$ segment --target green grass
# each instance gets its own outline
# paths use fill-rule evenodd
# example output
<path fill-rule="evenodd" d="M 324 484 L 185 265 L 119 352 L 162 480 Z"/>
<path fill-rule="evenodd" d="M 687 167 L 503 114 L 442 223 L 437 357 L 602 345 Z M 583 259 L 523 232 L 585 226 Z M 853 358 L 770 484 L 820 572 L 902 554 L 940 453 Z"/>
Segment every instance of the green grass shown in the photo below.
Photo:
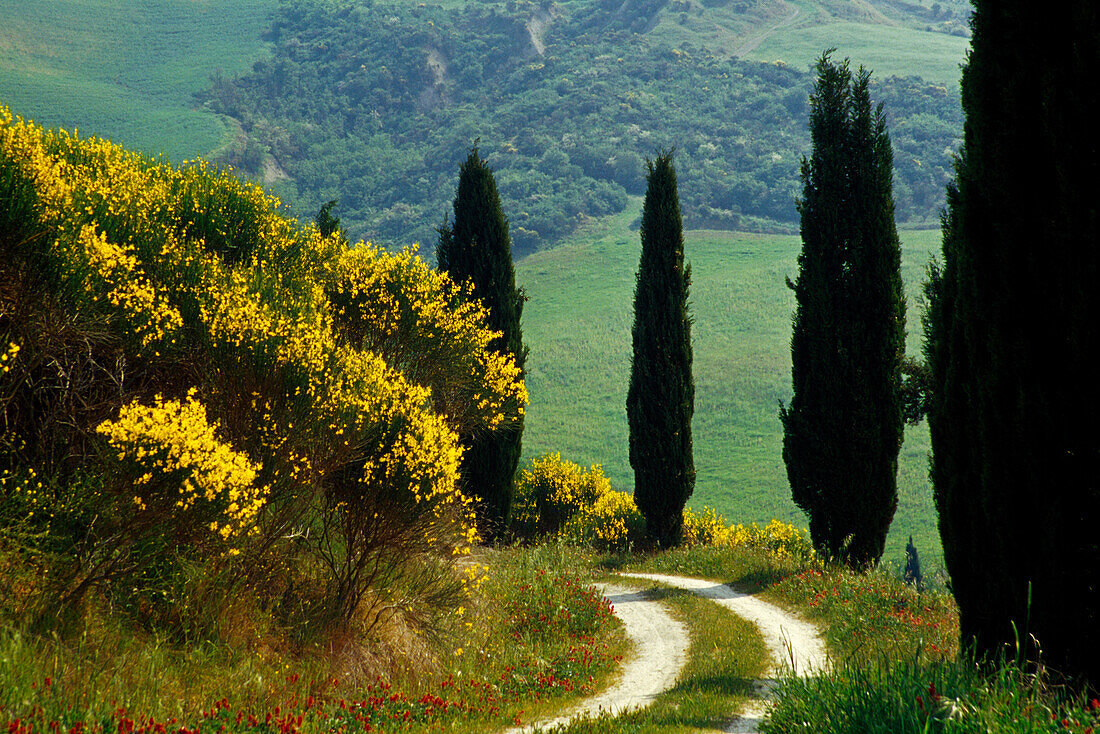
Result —
<path fill-rule="evenodd" d="M 471 594 L 466 608 L 447 610 L 452 622 L 438 643 L 421 636 L 417 628 L 392 620 L 366 637 L 334 631 L 301 648 L 264 629 L 264 612 L 242 607 L 232 642 L 213 640 L 183 643 L 141 629 L 106 608 L 90 606 L 71 635 L 32 635 L 18 620 L 0 618 L 0 725 L 21 732 L 17 720 L 42 732 L 55 720 L 65 732 L 80 721 L 90 734 L 127 730 L 126 721 L 165 725 L 170 730 L 250 732 L 273 730 L 264 724 L 266 715 L 302 717 L 290 731 L 365 730 L 359 723 L 348 725 L 343 702 L 359 702 L 373 725 L 409 714 L 409 730 L 477 733 L 555 713 L 563 706 L 606 686 L 618 671 L 617 659 L 630 651 L 622 627 L 591 583 L 595 574 L 592 554 L 558 543 L 535 547 L 482 551 L 469 577 Z M 0 555 L 0 568 L 18 560 Z"/>
<path fill-rule="evenodd" d="M 748 55 L 750 59 L 773 62 L 781 60 L 790 65 L 802 68 L 810 66 L 826 48 L 836 47 L 835 59 L 850 58 L 854 67 L 862 65 L 873 71 L 876 77 L 917 75 L 927 80 L 953 87 L 957 86 L 960 73 L 959 65 L 963 63 L 970 41 L 966 38 L 908 28 L 875 24 L 836 21 L 789 28 L 770 36 Z"/>
<path fill-rule="evenodd" d="M 727 3 L 695 2 L 690 12 L 665 9 L 650 36 L 675 46 L 685 42 L 704 46 L 717 53 L 733 55 L 746 50 L 746 58 L 768 62 L 782 61 L 798 68 L 810 67 L 825 49 L 836 46 L 838 58 L 850 57 L 855 66 L 865 65 L 879 75 L 920 76 L 929 81 L 956 87 L 960 68 L 969 45 L 969 39 L 927 29 L 927 23 L 889 3 L 871 2 L 872 9 L 864 11 L 854 4 L 832 0 L 788 0 L 786 4 L 756 3 L 747 12 Z"/>
<path fill-rule="evenodd" d="M 1091 734 L 1100 726 L 1100 702 L 1067 694 L 1042 676 L 1032 677 L 1009 663 L 984 674 L 976 665 L 961 662 L 933 666 L 899 661 L 891 665 L 869 666 L 844 665 L 828 675 L 809 679 L 785 680 L 778 692 L 778 702 L 762 730 L 767 734 L 804 732 L 818 734 L 1006 734 L 1062 733 Z"/>
<path fill-rule="evenodd" d="M 773 518 L 804 525 L 804 517 L 792 503 L 781 456 L 782 433 L 777 413 L 779 402 L 790 399 L 790 319 L 795 302 L 783 279 L 797 276 L 798 237 L 707 231 L 685 232 L 687 258 L 693 267 L 692 306 L 696 399 L 693 425 L 697 482 L 691 507 L 712 506 L 736 522 L 763 521 Z M 530 296 L 524 312 L 524 337 L 529 347 L 527 384 L 532 399 L 526 417 L 524 451 L 527 458 L 554 451 L 579 464 L 601 463 L 614 486 L 625 490 L 634 484 L 628 461 L 625 398 L 629 375 L 633 289 L 640 245 L 636 229 L 629 228 L 638 211 L 636 202 L 625 213 L 582 232 L 562 247 L 528 256 L 516 263 L 517 281 Z M 927 472 L 928 430 L 921 426 L 909 429 L 899 459 L 899 505 L 887 546 L 887 559 L 900 562 L 910 533 L 927 564 L 940 554 Z M 919 350 L 919 287 L 929 255 L 938 245 L 938 230 L 902 232 L 904 277 L 909 295 L 909 352 Z"/>
<path fill-rule="evenodd" d="M 0 102 L 11 107 L 13 112 L 46 127 L 78 128 L 82 134 L 103 137 L 152 155 L 164 153 L 176 161 L 209 154 L 231 140 L 236 130 L 218 115 L 198 109 L 193 94 L 208 87 L 211 73 L 219 69 L 227 75 L 241 74 L 265 53 L 259 37 L 277 0 L 144 0 L 138 4 L 113 0 L 0 0 Z"/>

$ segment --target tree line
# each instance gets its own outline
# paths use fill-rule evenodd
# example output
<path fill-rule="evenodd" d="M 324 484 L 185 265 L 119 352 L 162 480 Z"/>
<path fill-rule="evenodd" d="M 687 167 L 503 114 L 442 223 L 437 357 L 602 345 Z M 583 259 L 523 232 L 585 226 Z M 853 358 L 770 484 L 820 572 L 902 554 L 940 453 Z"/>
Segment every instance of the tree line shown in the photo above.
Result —
<path fill-rule="evenodd" d="M 1100 159 L 1092 129 L 1096 104 L 1092 83 L 1100 66 L 1100 17 L 1086 2 L 1071 5 L 1069 26 L 1030 3 L 975 1 L 973 50 L 961 78 L 967 125 L 944 212 L 942 257 L 929 265 L 923 365 L 904 358 L 906 304 L 901 284 L 891 148 L 884 107 L 871 104 L 870 72 L 821 56 L 810 104 L 811 155 L 802 161 L 801 239 L 792 326 L 792 400 L 779 411 L 784 430 L 783 454 L 794 500 L 808 514 L 813 545 L 824 559 L 864 570 L 878 563 L 897 503 L 896 474 L 904 422 L 928 416 L 932 439 L 931 476 L 951 586 L 959 607 L 964 646 L 981 659 L 1023 654 L 1083 683 L 1100 680 L 1100 583 L 1095 579 L 1100 553 L 1100 429 L 1094 416 L 1100 397 L 1092 356 L 1100 307 L 1095 189 Z M 666 547 L 680 543 L 682 513 L 694 483 L 690 425 L 693 406 L 688 267 L 684 264 L 680 206 L 670 152 L 649 163 L 641 228 L 642 250 L 636 284 L 632 369 L 627 404 L 635 498 L 653 544 Z M 909 577 L 919 578 L 915 549 L 907 549 Z"/>
<path fill-rule="evenodd" d="M 695 45 L 670 46 L 632 28 L 629 19 L 648 11 L 641 2 L 629 14 L 598 0 L 566 5 L 545 32 L 543 54 L 536 54 L 524 25 L 537 4 L 466 3 L 461 9 L 383 2 L 351 4 L 293 0 L 281 4 L 268 34 L 273 54 L 239 79 L 216 77 L 203 99 L 212 109 L 238 119 L 247 136 L 226 152 L 225 161 L 259 175 L 272 156 L 294 180 L 275 183 L 272 190 L 301 212 L 314 212 L 327 200 L 339 199 L 348 235 L 381 243 L 434 242 L 438 212 L 447 208 L 454 173 L 475 136 L 486 141 L 481 153 L 493 162 L 500 194 L 508 210 L 513 244 L 522 252 L 556 244 L 586 219 L 621 212 L 631 197 L 645 194 L 647 158 L 663 140 L 675 140 L 684 219 L 690 227 L 794 232 L 798 217 L 789 204 L 798 194 L 798 160 L 807 143 L 804 121 L 812 73 L 791 66 L 732 59 Z M 945 86 L 914 77 L 878 79 L 875 92 L 887 102 L 896 151 L 896 204 L 901 221 L 934 224 L 950 172 L 949 150 L 957 145 L 963 123 L 957 99 Z"/>

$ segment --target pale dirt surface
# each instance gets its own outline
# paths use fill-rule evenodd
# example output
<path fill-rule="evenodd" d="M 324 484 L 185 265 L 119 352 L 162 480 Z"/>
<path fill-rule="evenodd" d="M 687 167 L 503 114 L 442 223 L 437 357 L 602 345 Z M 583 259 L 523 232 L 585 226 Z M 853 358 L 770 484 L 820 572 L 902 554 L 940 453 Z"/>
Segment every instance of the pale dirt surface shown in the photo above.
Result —
<path fill-rule="evenodd" d="M 759 682 L 756 687 L 759 699 L 749 703 L 741 713 L 726 729 L 727 733 L 750 734 L 759 731 L 759 725 L 766 711 L 766 702 L 780 672 L 788 670 L 799 675 L 808 675 L 825 669 L 828 665 L 826 649 L 818 629 L 812 624 L 774 605 L 747 594 L 737 591 L 726 585 L 700 579 L 668 575 L 623 573 L 624 577 L 649 580 L 684 589 L 723 605 L 737 615 L 757 625 L 773 660 L 773 665 L 770 671 L 771 678 Z"/>
<path fill-rule="evenodd" d="M 690 640 L 686 629 L 669 615 L 662 603 L 647 598 L 639 591 L 606 584 L 602 591 L 612 603 L 635 647 L 635 655 L 624 666 L 619 681 L 604 692 L 567 708 L 557 718 L 533 722 L 525 727 L 509 729 L 505 734 L 517 734 L 552 728 L 582 714 L 619 713 L 648 705 L 660 693 L 672 687 L 685 663 Z M 722 584 L 694 578 L 656 574 L 622 573 L 622 577 L 652 581 L 687 590 L 725 606 L 737 615 L 757 625 L 771 656 L 770 678 L 760 681 L 756 687 L 758 699 L 749 702 L 724 731 L 735 734 L 752 734 L 758 731 L 776 678 L 784 669 L 803 675 L 825 669 L 828 664 L 825 646 L 816 627 L 776 606 Z"/>
<path fill-rule="evenodd" d="M 565 709 L 560 715 L 551 720 L 536 721 L 526 727 L 510 729 L 505 734 L 517 734 L 564 724 L 574 717 L 586 714 L 594 716 L 604 712 L 615 714 L 649 705 L 658 694 L 672 687 L 685 663 L 690 640 L 686 628 L 669 614 L 661 603 L 645 598 L 640 591 L 606 583 L 601 590 L 612 604 L 616 615 L 623 622 L 626 633 L 635 645 L 635 653 L 623 666 L 620 679 L 605 691 Z"/>
<path fill-rule="evenodd" d="M 733 52 L 733 56 L 740 58 L 745 56 L 755 50 L 766 40 L 777 32 L 792 25 L 799 18 L 801 11 L 797 6 L 792 6 L 789 14 L 784 19 L 765 29 L 755 33 L 741 42 Z"/>

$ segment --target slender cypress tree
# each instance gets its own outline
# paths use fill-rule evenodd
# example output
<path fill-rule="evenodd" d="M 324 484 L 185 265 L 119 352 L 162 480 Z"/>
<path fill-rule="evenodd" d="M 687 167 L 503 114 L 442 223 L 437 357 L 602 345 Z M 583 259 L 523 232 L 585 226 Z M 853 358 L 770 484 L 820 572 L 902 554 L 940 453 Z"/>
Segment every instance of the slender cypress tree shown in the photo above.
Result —
<path fill-rule="evenodd" d="M 1100 685 L 1100 421 L 1100 383 L 1094 358 L 1100 339 L 1100 257 L 1096 189 L 1100 168 L 1096 131 L 1097 109 L 1096 80 L 1100 75 L 1100 15 L 1093 0 L 1060 3 L 1057 10 L 1026 0 L 975 0 L 972 22 L 972 49 L 962 77 L 961 96 L 967 123 L 944 218 L 942 264 L 930 269 L 924 345 L 932 382 L 929 414 L 933 454 L 931 474 L 946 562 L 959 608 L 962 638 L 983 654 L 1023 646 L 1033 660 L 1040 651 L 1046 665 Z"/>
<path fill-rule="evenodd" d="M 524 367 L 527 351 L 522 342 L 521 319 L 525 298 L 521 290 L 516 288 L 509 233 L 492 170 L 481 157 L 476 144 L 460 168 L 459 181 L 453 205 L 454 221 L 440 227 L 437 254 L 438 266 L 456 281 L 472 283 L 475 295 L 489 311 L 488 326 L 502 334 L 489 347 L 513 357 L 520 370 Z M 476 500 L 480 534 L 488 541 L 497 540 L 505 529 L 510 510 L 514 478 L 521 451 L 523 417 L 521 413 L 512 421 L 493 431 L 460 436 L 465 449 L 461 467 L 463 489 Z"/>
<path fill-rule="evenodd" d="M 800 205 L 802 242 L 797 283 L 791 284 L 797 298 L 791 339 L 793 398 L 779 413 L 784 427 L 783 455 L 795 503 L 808 514 L 812 540 L 820 554 L 861 569 L 877 562 L 883 553 L 887 532 L 897 504 L 896 468 L 903 431 L 901 368 L 904 352 L 905 303 L 900 272 L 900 245 L 895 226 L 892 190 L 892 153 L 881 106 L 873 110 L 868 93 L 869 73 L 862 68 L 854 80 L 846 62 L 835 65 L 825 53 L 817 64 L 818 77 L 811 101 L 812 158 L 801 165 L 804 190 Z"/>
<path fill-rule="evenodd" d="M 691 369 L 692 353 L 689 306 L 690 266 L 685 266 L 681 216 L 672 152 L 662 152 L 655 161 L 648 161 L 648 185 L 641 218 L 641 254 L 635 289 L 632 368 L 627 400 L 629 432 L 629 458 L 635 474 L 634 500 L 646 520 L 647 535 L 661 547 L 672 547 L 681 543 L 684 507 L 693 490 L 695 479 L 691 427 L 694 404 L 694 384 Z"/>

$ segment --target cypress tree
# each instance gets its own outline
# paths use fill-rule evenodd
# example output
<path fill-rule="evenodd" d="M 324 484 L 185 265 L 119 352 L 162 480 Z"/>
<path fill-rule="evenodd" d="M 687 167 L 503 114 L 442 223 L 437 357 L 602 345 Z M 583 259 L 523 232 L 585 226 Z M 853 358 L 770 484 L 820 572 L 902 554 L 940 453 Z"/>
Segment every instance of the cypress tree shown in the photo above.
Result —
<path fill-rule="evenodd" d="M 896 468 L 903 431 L 901 368 L 904 352 L 905 303 L 900 272 L 900 245 L 895 226 L 892 190 L 892 152 L 881 106 L 873 110 L 868 91 L 870 73 L 862 68 L 854 80 L 846 62 L 835 65 L 825 53 L 817 64 L 818 77 L 811 99 L 812 158 L 802 160 L 803 197 L 800 203 L 802 245 L 797 282 L 789 283 L 797 297 L 791 338 L 793 395 L 790 405 L 779 410 L 784 429 L 783 455 L 795 503 L 808 514 L 812 541 L 822 555 L 862 569 L 877 562 L 883 553 L 887 532 L 897 504 Z"/>
<path fill-rule="evenodd" d="M 694 384 L 691 370 L 692 354 L 689 307 L 690 266 L 685 266 L 681 216 L 672 152 L 662 152 L 655 161 L 648 161 L 648 185 L 643 206 L 640 235 L 642 248 L 635 287 L 632 366 L 627 401 L 629 432 L 629 458 L 635 474 L 634 500 L 645 518 L 648 537 L 662 548 L 678 545 L 682 538 L 683 509 L 694 488 L 695 476 L 692 447 L 691 421 L 694 407 Z"/>
<path fill-rule="evenodd" d="M 1093 0 L 1061 3 L 1057 10 L 1025 0 L 975 0 L 972 21 L 972 50 L 962 76 L 961 94 L 966 123 L 944 218 L 942 264 L 930 268 L 924 345 L 932 383 L 928 413 L 932 444 L 932 479 L 946 564 L 959 608 L 962 638 L 980 654 L 1013 653 L 1019 643 L 1033 660 L 1040 651 L 1047 666 L 1100 684 L 1100 548 L 1097 541 L 1100 522 L 1100 385 L 1095 364 L 1100 316 L 1100 255 L 1096 197 L 1098 168 L 1096 79 L 1100 76 L 1100 16 Z"/>
<path fill-rule="evenodd" d="M 488 325 L 502 335 L 489 345 L 494 350 L 512 356 L 522 372 L 528 351 L 522 342 L 521 319 L 525 298 L 521 290 L 516 288 L 508 224 L 504 215 L 492 170 L 481 157 L 476 144 L 461 167 L 453 206 L 454 220 L 440 228 L 437 255 L 438 266 L 456 281 L 472 283 L 474 296 L 489 310 Z M 510 510 L 514 478 L 521 452 L 523 418 L 522 413 L 496 430 L 460 436 L 465 452 L 462 460 L 461 471 L 464 490 L 477 504 L 479 532 L 488 541 L 497 540 L 505 529 Z"/>

